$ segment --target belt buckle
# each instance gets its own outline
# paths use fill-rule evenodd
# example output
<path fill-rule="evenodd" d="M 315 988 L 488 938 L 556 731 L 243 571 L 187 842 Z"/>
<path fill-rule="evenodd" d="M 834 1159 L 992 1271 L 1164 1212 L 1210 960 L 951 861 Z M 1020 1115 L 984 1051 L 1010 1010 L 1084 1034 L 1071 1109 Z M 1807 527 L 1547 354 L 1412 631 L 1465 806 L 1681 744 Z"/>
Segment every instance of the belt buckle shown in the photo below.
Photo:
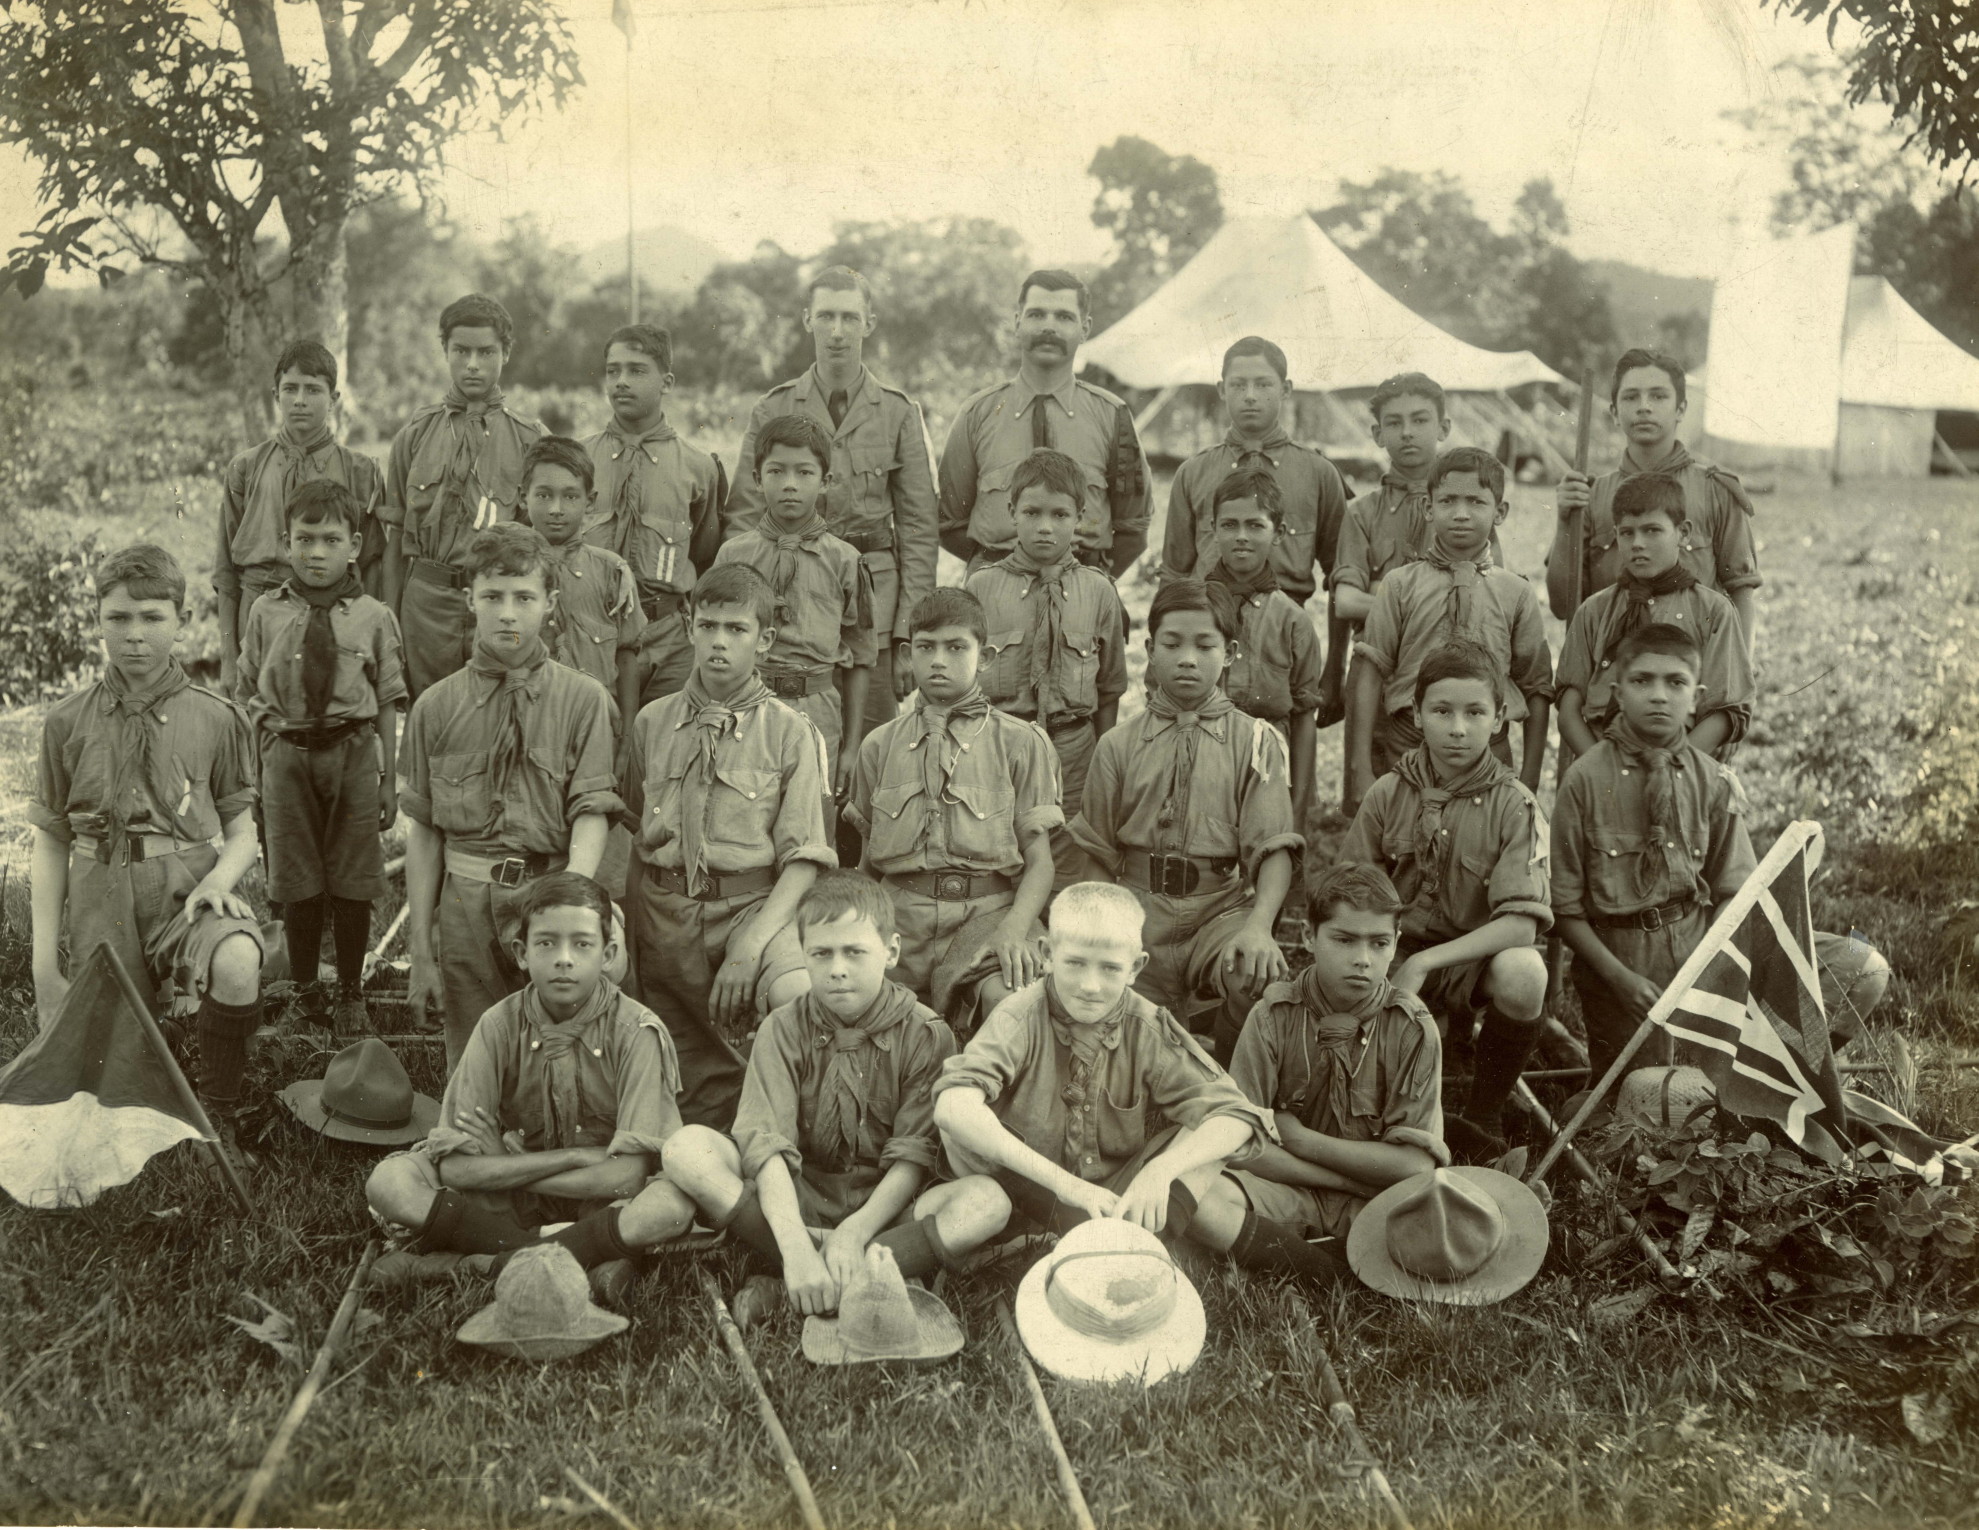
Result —
<path fill-rule="evenodd" d="M 526 857 L 509 857 L 490 866 L 490 882 L 509 890 L 518 887 L 527 879 L 528 870 Z"/>
<path fill-rule="evenodd" d="M 1192 874 L 1196 869 L 1186 857 L 1176 856 L 1163 856 L 1151 859 L 1151 870 L 1158 865 L 1159 873 L 1151 878 L 1155 891 L 1167 896 L 1178 897 L 1187 896 L 1193 889 L 1190 884 Z"/>
<path fill-rule="evenodd" d="M 939 901 L 968 901 L 970 877 L 965 874 L 949 872 L 935 874 L 934 898 Z"/>
<path fill-rule="evenodd" d="M 1664 927 L 1667 921 L 1664 916 L 1664 910 L 1662 906 L 1656 906 L 1644 911 L 1642 917 L 1642 928 L 1647 931 L 1657 931 Z"/>

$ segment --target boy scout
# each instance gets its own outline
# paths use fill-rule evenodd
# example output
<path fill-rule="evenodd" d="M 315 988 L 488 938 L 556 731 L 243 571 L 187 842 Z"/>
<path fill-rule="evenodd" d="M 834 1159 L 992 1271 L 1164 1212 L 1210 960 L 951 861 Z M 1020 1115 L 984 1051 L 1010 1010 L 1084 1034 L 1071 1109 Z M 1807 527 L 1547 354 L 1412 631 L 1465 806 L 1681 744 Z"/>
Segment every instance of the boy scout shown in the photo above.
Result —
<path fill-rule="evenodd" d="M 1138 980 L 1142 993 L 1192 1023 L 1199 993 L 1213 987 L 1220 1005 L 1213 1026 L 1220 1057 L 1227 1057 L 1252 1002 L 1267 983 L 1283 978 L 1287 965 L 1271 932 L 1292 882 L 1294 856 L 1305 848 L 1292 812 L 1286 744 L 1274 728 L 1238 712 L 1218 686 L 1237 625 L 1226 597 L 1196 580 L 1177 580 L 1159 590 L 1149 609 L 1147 710 L 1100 739 L 1072 837 L 1102 877 L 1132 889 L 1147 914 L 1150 959 Z"/>
<path fill-rule="evenodd" d="M 305 339 L 285 346 L 275 365 L 274 392 L 279 422 L 274 436 L 231 460 L 222 477 L 222 493 L 213 579 L 219 598 L 223 692 L 234 694 L 240 628 L 257 598 L 288 579 L 286 504 L 302 483 L 321 478 L 336 481 L 354 493 L 361 510 L 353 529 L 363 540 L 357 568 L 367 594 L 378 595 L 384 538 L 376 521 L 384 496 L 384 477 L 370 458 L 335 441 L 331 422 L 338 398 L 336 361 L 322 344 Z"/>
<path fill-rule="evenodd" d="M 545 640 L 555 660 L 603 684 L 616 701 L 618 730 L 625 732 L 639 708 L 638 648 L 644 623 L 632 570 L 616 552 L 582 541 L 581 532 L 594 501 L 594 469 L 590 456 L 578 442 L 568 437 L 544 436 L 525 453 L 522 474 L 522 518 L 542 534 L 556 564 L 558 594 L 545 628 Z"/>
<path fill-rule="evenodd" d="M 858 550 L 829 531 L 820 509 L 830 473 L 831 443 L 822 427 L 806 417 L 788 414 L 768 423 L 757 435 L 751 472 L 766 501 L 758 529 L 743 531 L 721 546 L 714 564 L 746 563 L 769 581 L 775 602 L 774 640 L 759 669 L 761 683 L 812 721 L 826 742 L 828 777 L 836 797 L 844 797 L 865 725 L 865 699 L 876 654 L 870 575 Z"/>
<path fill-rule="evenodd" d="M 992 1237 L 1008 1219 L 1008 1201 L 992 1182 L 946 1183 L 927 1188 L 940 1160 L 930 1089 L 956 1045 L 947 1027 L 908 990 L 885 977 L 898 945 L 887 892 L 855 872 L 832 871 L 819 878 L 798 906 L 797 925 L 811 984 L 809 993 L 770 1012 L 754 1041 L 731 1134 L 687 1125 L 666 1144 L 666 1178 L 689 1194 L 713 1225 L 726 1228 L 782 1271 L 782 1282 L 753 1277 L 736 1302 L 743 1322 L 760 1315 L 785 1293 L 801 1314 L 829 1314 L 865 1263 L 868 1244 L 887 1246 L 906 1278 L 929 1277 Z"/>
<path fill-rule="evenodd" d="M 1024 277 L 1013 321 L 1020 362 L 1017 378 L 980 390 L 963 402 L 948 436 L 939 465 L 941 545 L 976 569 L 1006 554 L 1017 540 L 1011 475 L 1029 452 L 1050 447 L 1070 457 L 1079 470 L 1081 495 L 1076 541 L 1078 559 L 1119 577 L 1144 551 L 1152 511 L 1151 480 L 1129 406 L 1111 393 L 1076 378 L 1076 352 L 1091 330 L 1088 289 L 1078 278 L 1063 270 L 1038 270 Z"/>
<path fill-rule="evenodd" d="M 259 730 L 261 803 L 268 849 L 267 896 L 281 907 L 290 964 L 305 1016 L 329 1014 L 339 1035 L 369 1028 L 361 989 L 373 901 L 387 894 L 381 833 L 396 817 L 397 712 L 406 695 L 399 628 L 387 606 L 363 592 L 356 570 L 362 547 L 363 506 L 346 486 L 325 478 L 300 485 L 286 507 L 292 578 L 254 603 L 243 632 L 237 697 Z M 338 989 L 332 1010 L 317 980 L 325 919 L 332 929 Z"/>
<path fill-rule="evenodd" d="M 861 748 L 846 814 L 864 838 L 864 869 L 883 876 L 901 934 L 894 977 L 963 1031 L 973 1029 L 980 983 L 982 1013 L 1040 975 L 1034 933 L 1053 886 L 1051 831 L 1063 824 L 1057 756 L 1039 726 L 991 707 L 976 680 L 986 629 L 982 605 L 966 592 L 944 587 L 925 598 L 909 616 L 911 672 L 918 688 L 914 708 L 868 735 Z"/>
<path fill-rule="evenodd" d="M 1444 1140 L 1441 1100 L 1441 1046 L 1435 1022 L 1418 997 L 1387 979 L 1397 946 L 1403 899 L 1380 869 L 1344 858 L 1317 877 L 1311 907 L 1311 966 L 1295 978 L 1271 986 L 1247 1019 L 1231 1064 L 1232 1078 L 1248 1098 L 1272 1110 L 1279 1137 L 1227 1176 L 1243 1193 L 1243 1220 L 1236 1247 L 1261 1239 L 1343 1238 L 1362 1205 L 1383 1188 L 1452 1161 Z"/>
<path fill-rule="evenodd" d="M 1738 614 L 1724 595 L 1702 583 L 1680 560 L 1685 531 L 1683 486 L 1676 477 L 1656 472 L 1628 478 L 1614 493 L 1612 517 L 1623 564 L 1616 582 L 1585 600 L 1570 621 L 1557 674 L 1559 725 L 1564 748 L 1573 756 L 1589 751 L 1615 715 L 1614 659 L 1626 634 L 1648 624 L 1668 624 L 1692 632 L 1701 650 L 1699 711 L 1688 734 L 1691 745 L 1721 759 L 1746 731 L 1754 689 Z"/>
<path fill-rule="evenodd" d="M 623 806 L 614 788 L 612 703 L 602 685 L 551 660 L 540 634 L 556 598 L 554 560 L 540 532 L 505 522 L 476 535 L 463 555 L 476 629 L 472 660 L 415 700 L 406 728 L 401 804 L 406 818 L 409 977 L 407 1003 L 412 1016 L 422 1017 L 428 1004 L 443 1008 L 449 1068 L 456 1067 L 481 1015 L 520 986 L 508 954 L 508 927 L 522 892 L 533 879 L 565 867 L 587 877 L 597 871 L 611 816 Z"/>
<path fill-rule="evenodd" d="M 1370 788 L 1340 849 L 1342 861 L 1367 863 L 1387 873 L 1407 903 L 1401 914 L 1401 964 L 1389 979 L 1398 992 L 1421 997 L 1447 1026 L 1452 1047 L 1472 1055 L 1472 1083 L 1461 1120 L 1452 1119 L 1449 1140 L 1465 1161 L 1486 1163 L 1503 1153 L 1502 1111 L 1541 1029 L 1548 970 L 1535 941 L 1552 923 L 1545 826 L 1536 798 L 1489 749 L 1504 712 L 1495 660 L 1481 645 L 1460 639 L 1432 651 L 1417 670 L 1413 720 L 1424 741 Z"/>
<path fill-rule="evenodd" d="M 1103 573 L 1080 565 L 1073 554 L 1082 480 L 1079 466 L 1063 453 L 1039 449 L 1020 462 L 1008 480 L 1018 542 L 1008 555 L 968 576 L 967 589 L 982 605 L 989 635 L 982 685 L 993 706 L 1043 726 L 1060 757 L 1062 803 L 1068 819 L 1078 812 L 1096 740 L 1114 725 L 1119 696 L 1126 690 L 1125 613 L 1116 589 Z M 1076 866 L 1069 838 L 1054 834 L 1053 849 L 1060 883 L 1068 886 Z"/>
<path fill-rule="evenodd" d="M 669 332 L 647 324 L 615 329 L 605 347 L 604 384 L 614 417 L 605 430 L 583 442 L 594 463 L 603 516 L 584 530 L 585 541 L 617 552 L 634 571 L 645 625 L 640 642 L 641 704 L 675 692 L 683 686 L 693 662 L 683 611 L 698 571 L 711 565 L 721 538 L 720 510 L 728 489 L 720 460 L 687 444 L 664 415 L 664 400 L 673 383 Z"/>
<path fill-rule="evenodd" d="M 1001 1003 L 962 1051 L 946 1062 L 935 1086 L 934 1118 L 959 1186 L 997 1186 L 1027 1221 L 1059 1234 L 1086 1217 L 1120 1216 L 1151 1230 L 1230 1250 L 1244 1228 L 1242 1194 L 1222 1174 L 1229 1162 L 1250 1160 L 1277 1136 L 1270 1114 L 1245 1096 L 1170 1014 L 1129 987 L 1148 958 L 1142 947 L 1143 908 L 1126 889 L 1084 882 L 1059 895 L 1051 908 L 1048 975 Z M 1267 1236 L 1247 1240 L 1241 1258 L 1256 1265 L 1331 1278 L 1339 1260 L 1294 1238 Z"/>
<path fill-rule="evenodd" d="M 1322 703 L 1322 659 L 1318 638 L 1308 614 L 1284 590 L 1272 560 L 1286 533 L 1279 485 L 1270 470 L 1252 468 L 1234 471 L 1214 490 L 1209 517 L 1213 524 L 1212 561 L 1204 580 L 1228 593 L 1239 620 L 1238 636 L 1222 685 L 1237 709 L 1281 729 L 1290 745 L 1292 800 L 1302 811 L 1309 800 L 1316 747 L 1316 715 Z"/>
<path fill-rule="evenodd" d="M 386 524 L 382 599 L 396 612 L 405 641 L 408 691 L 415 699 L 429 686 L 461 668 L 475 642 L 475 619 L 469 608 L 466 550 L 478 531 L 513 518 L 519 497 L 522 456 L 544 427 L 503 405 L 500 378 L 511 348 L 514 327 L 506 309 L 492 298 L 472 293 L 447 306 L 440 316 L 439 333 L 452 384 L 442 401 L 418 412 L 395 436 L 389 458 L 381 516 Z"/>
<path fill-rule="evenodd" d="M 1677 478 L 1683 489 L 1686 530 L 1680 558 L 1700 583 L 1726 594 L 1738 613 L 1750 660 L 1753 632 L 1753 591 L 1761 583 L 1750 522 L 1754 508 L 1734 474 L 1694 458 L 1675 435 L 1687 406 L 1685 370 L 1675 358 L 1651 350 L 1631 349 L 1616 361 L 1611 387 L 1611 416 L 1628 438 L 1621 464 L 1591 482 L 1584 473 L 1568 472 L 1557 490 L 1558 523 L 1547 561 L 1548 598 L 1554 615 L 1569 621 L 1573 559 L 1582 558 L 1581 599 L 1586 599 L 1617 581 L 1626 557 L 1616 539 L 1612 510 L 1615 493 L 1627 477 L 1657 471 Z M 1570 546 L 1575 511 L 1584 511 L 1581 546 Z"/>
<path fill-rule="evenodd" d="M 1545 749 L 1553 670 L 1538 599 L 1524 579 L 1490 562 L 1489 537 L 1506 516 L 1504 467 L 1481 449 L 1458 447 L 1439 456 L 1430 476 L 1432 543 L 1429 553 L 1391 572 L 1382 583 L 1356 651 L 1370 661 L 1359 673 L 1350 702 L 1352 752 L 1346 761 L 1347 805 L 1356 810 L 1373 780 L 1422 739 L 1410 715 L 1418 667 L 1431 651 L 1454 637 L 1479 641 L 1492 655 L 1506 681 L 1506 723 L 1522 722 L 1522 751 L 1517 773 L 1529 789 L 1537 787 Z M 1492 745 L 1509 765 L 1512 761 L 1509 734 Z"/>
<path fill-rule="evenodd" d="M 95 585 L 105 662 L 102 679 L 53 706 L 44 718 L 38 769 L 29 808 L 34 834 L 31 907 L 33 976 L 41 1024 L 51 1024 L 69 987 L 61 957 L 65 932 L 69 962 L 78 963 L 107 941 L 144 997 L 155 1005 L 169 994 L 176 1010 L 197 1003 L 198 1091 L 228 1151 L 232 1151 L 248 1040 L 260 1021 L 261 934 L 248 902 L 233 889 L 256 860 L 254 744 L 248 722 L 232 701 L 190 683 L 174 651 L 190 619 L 183 572 L 163 548 L 141 544 L 109 555 L 96 572 Z M 224 833 L 220 852 L 209 842 Z"/>
<path fill-rule="evenodd" d="M 695 666 L 683 690 L 644 707 L 635 722 L 627 782 L 638 827 L 639 878 L 631 912 L 639 978 L 646 1002 L 665 1016 L 681 1059 L 684 1120 L 725 1130 L 731 1124 L 744 1070 L 736 1042 L 752 1029 L 756 1016 L 802 995 L 808 983 L 792 920 L 798 903 L 821 869 L 837 865 L 824 815 L 827 799 L 823 740 L 805 716 L 775 698 L 755 671 L 774 640 L 773 598 L 767 581 L 746 564 L 730 563 L 702 575 L 689 600 Z"/>
<path fill-rule="evenodd" d="M 602 888 L 586 877 L 565 872 L 539 877 L 517 899 L 510 947 L 529 982 L 481 1016 L 443 1094 L 438 1124 L 417 1147 L 382 1160 L 366 1181 L 366 1202 L 380 1220 L 411 1235 L 405 1247 L 376 1261 L 372 1279 L 386 1285 L 452 1269 L 461 1255 L 502 1255 L 543 1239 L 545 1223 L 564 1222 L 550 1237 L 621 1292 L 634 1273 L 627 1260 L 690 1227 L 694 1208 L 679 1190 L 656 1176 L 662 1151 L 681 1124 L 677 1108 L 678 1067 L 666 1029 L 656 1015 L 620 991 L 605 973 L 615 957 L 612 907 Z"/>
<path fill-rule="evenodd" d="M 867 278 L 847 266 L 831 266 L 811 278 L 803 321 L 814 342 L 815 364 L 800 377 L 774 388 L 755 406 L 739 450 L 739 465 L 754 462 L 756 437 L 771 418 L 802 414 L 829 430 L 832 459 L 824 512 L 830 531 L 858 549 L 871 581 L 878 651 L 865 713 L 868 729 L 894 716 L 912 686 L 906 655 L 908 614 L 935 588 L 939 552 L 933 448 L 920 407 L 903 392 L 880 382 L 863 364 L 863 347 L 879 321 Z M 752 478 L 739 472 L 723 512 L 728 534 L 755 526 L 763 510 L 763 494 Z"/>

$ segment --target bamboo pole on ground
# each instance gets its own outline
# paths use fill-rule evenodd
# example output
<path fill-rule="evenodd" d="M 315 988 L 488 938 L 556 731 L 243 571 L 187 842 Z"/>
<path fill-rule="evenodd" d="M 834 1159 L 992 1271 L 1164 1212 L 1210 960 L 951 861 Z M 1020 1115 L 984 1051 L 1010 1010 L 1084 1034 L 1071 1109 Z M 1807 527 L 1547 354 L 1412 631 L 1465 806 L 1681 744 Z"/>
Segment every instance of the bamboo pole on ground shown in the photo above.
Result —
<path fill-rule="evenodd" d="M 1040 1383 L 1014 1323 L 1007 1301 L 999 1296 L 996 1305 L 998 1321 L 1016 1353 L 1034 1413 L 1054 1461 L 1056 1474 L 1078 1530 L 1095 1530 L 1095 1523 L 1054 1421 Z"/>
<path fill-rule="evenodd" d="M 1360 1467 L 1367 1485 L 1381 1507 L 1393 1530 L 1414 1530 L 1381 1465 L 1359 1428 L 1356 1410 L 1346 1396 L 1330 1357 L 1325 1338 L 1318 1335 L 1318 1326 L 1315 1322 L 1318 1352 L 1318 1379 L 1329 1422 L 1344 1441 L 1351 1456 L 1350 1464 Z"/>
<path fill-rule="evenodd" d="M 824 1530 L 824 1524 L 805 1470 L 797 1457 L 757 1371 L 741 1333 L 712 1275 L 704 1268 L 697 1268 L 696 1274 L 699 1285 L 713 1307 L 719 1332 L 753 1397 L 753 1401 L 809 1530 Z"/>
<path fill-rule="evenodd" d="M 1682 1283 L 1683 1277 L 1654 1238 L 1626 1208 L 1617 1203 L 1612 1207 L 1624 1221 L 1637 1244 L 1665 1283 L 1674 1286 Z M 1557 1128 L 1553 1119 L 1540 1103 L 1526 1082 L 1522 1078 L 1515 1086 L 1515 1099 L 1531 1114 L 1548 1135 L 1557 1137 Z M 1599 1193 L 1609 1189 L 1608 1182 L 1577 1148 L 1568 1145 L 1564 1150 L 1567 1161 L 1584 1182 Z"/>

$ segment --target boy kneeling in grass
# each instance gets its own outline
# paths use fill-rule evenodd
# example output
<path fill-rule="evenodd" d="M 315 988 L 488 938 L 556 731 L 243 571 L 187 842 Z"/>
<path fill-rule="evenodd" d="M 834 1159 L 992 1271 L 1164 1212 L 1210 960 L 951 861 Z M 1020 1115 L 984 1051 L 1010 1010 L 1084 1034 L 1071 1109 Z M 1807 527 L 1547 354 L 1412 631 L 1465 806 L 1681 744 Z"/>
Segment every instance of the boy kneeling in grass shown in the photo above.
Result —
<path fill-rule="evenodd" d="M 885 978 L 901 946 L 886 889 L 855 872 L 832 871 L 817 879 L 799 905 L 796 920 L 811 992 L 772 1011 L 755 1038 L 731 1134 L 687 1125 L 666 1145 L 665 1172 L 708 1216 L 780 1268 L 783 1280 L 754 1276 L 736 1303 L 739 1319 L 759 1320 L 782 1294 L 803 1314 L 828 1314 L 865 1264 L 868 1244 L 886 1245 L 907 1279 L 928 1276 L 985 1242 L 1008 1221 L 1009 1202 L 993 1181 L 971 1180 L 922 1188 L 939 1160 L 930 1088 L 956 1047 L 949 1029 L 906 988 Z"/>
<path fill-rule="evenodd" d="M 1424 741 L 1371 787 L 1339 852 L 1343 861 L 1371 863 L 1391 876 L 1402 897 L 1400 963 L 1391 980 L 1396 991 L 1424 1000 L 1449 1027 L 1450 1045 L 1473 1055 L 1472 1089 L 1462 1115 L 1450 1121 L 1450 1144 L 1466 1162 L 1487 1163 L 1504 1153 L 1502 1111 L 1542 1027 L 1547 968 L 1535 941 L 1552 922 L 1545 827 L 1537 800 L 1488 746 L 1503 722 L 1502 683 L 1492 654 L 1475 642 L 1456 640 L 1429 653 L 1416 672 L 1414 722 Z"/>
<path fill-rule="evenodd" d="M 998 1187 L 1029 1223 L 1056 1233 L 1090 1217 L 1116 1216 L 1229 1253 L 1242 1265 L 1334 1277 L 1345 1261 L 1270 1223 L 1247 1221 L 1244 1195 L 1222 1172 L 1232 1161 L 1250 1161 L 1278 1138 L 1270 1113 L 1250 1100 L 1169 1013 L 1129 987 L 1149 958 L 1142 946 L 1143 909 L 1128 889 L 1083 882 L 1060 894 L 1051 907 L 1048 975 L 1000 1004 L 963 1050 L 945 1064 L 935 1087 L 934 1119 L 959 1184 Z"/>
<path fill-rule="evenodd" d="M 439 1123 L 421 1144 L 382 1160 L 366 1182 L 367 1205 L 385 1223 L 413 1231 L 409 1243 L 374 1265 L 373 1282 L 391 1284 L 452 1269 L 463 1255 L 500 1255 L 550 1236 L 598 1275 L 608 1293 L 622 1290 L 638 1253 L 685 1231 L 692 1222 L 692 1203 L 657 1173 L 663 1145 L 681 1126 L 676 1097 L 680 1079 L 673 1043 L 660 1018 L 609 982 L 605 971 L 617 954 L 610 901 L 591 878 L 559 871 L 531 882 L 516 907 L 515 959 L 528 973 L 528 987 L 497 1002 L 477 1023 L 442 1097 Z"/>

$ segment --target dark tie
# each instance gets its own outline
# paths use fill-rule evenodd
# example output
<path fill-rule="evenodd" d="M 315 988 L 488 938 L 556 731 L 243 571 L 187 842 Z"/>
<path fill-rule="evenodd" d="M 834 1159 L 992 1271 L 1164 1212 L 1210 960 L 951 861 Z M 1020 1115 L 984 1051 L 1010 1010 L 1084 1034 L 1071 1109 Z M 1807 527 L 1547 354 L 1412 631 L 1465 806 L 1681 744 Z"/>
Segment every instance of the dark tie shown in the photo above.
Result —
<path fill-rule="evenodd" d="M 1041 395 L 1034 398 L 1032 407 L 1033 417 L 1033 444 L 1035 449 L 1049 449 L 1053 447 L 1052 432 L 1047 407 L 1048 400 L 1046 396 Z"/>
<path fill-rule="evenodd" d="M 301 675 L 308 718 L 311 723 L 319 723 L 324 719 L 333 694 L 337 667 L 337 650 L 331 620 L 331 608 L 327 605 L 312 605 L 306 627 L 302 651 Z"/>
<path fill-rule="evenodd" d="M 840 427 L 849 407 L 849 398 L 846 390 L 837 390 L 830 393 L 827 403 L 828 412 L 835 430 Z"/>

